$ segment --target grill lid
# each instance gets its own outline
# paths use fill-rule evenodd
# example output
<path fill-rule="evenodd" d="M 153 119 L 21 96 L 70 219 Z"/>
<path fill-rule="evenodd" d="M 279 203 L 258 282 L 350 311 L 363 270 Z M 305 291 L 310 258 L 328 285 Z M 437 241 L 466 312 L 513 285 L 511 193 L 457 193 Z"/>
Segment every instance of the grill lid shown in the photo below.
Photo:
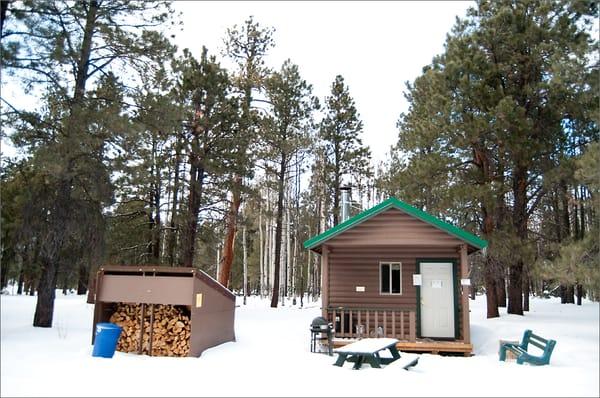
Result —
<path fill-rule="evenodd" d="M 311 329 L 316 330 L 326 330 L 332 327 L 327 320 L 323 317 L 317 317 L 312 320 L 311 325 Z"/>

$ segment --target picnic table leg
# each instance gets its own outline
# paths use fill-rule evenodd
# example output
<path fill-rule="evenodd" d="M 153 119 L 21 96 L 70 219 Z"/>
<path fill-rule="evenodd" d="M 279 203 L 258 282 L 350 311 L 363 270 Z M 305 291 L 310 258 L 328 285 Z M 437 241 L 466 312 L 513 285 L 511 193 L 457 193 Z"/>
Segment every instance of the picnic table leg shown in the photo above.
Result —
<path fill-rule="evenodd" d="M 394 345 L 393 345 L 389 347 L 390 354 L 391 353 L 394 361 L 395 360 L 399 358 L 400 358 L 400 354 L 398 351 L 396 346 Z"/>
<path fill-rule="evenodd" d="M 346 361 L 347 355 L 348 354 L 342 353 L 338 353 L 338 357 L 337 361 L 334 364 L 334 366 L 343 366 L 344 362 Z"/>
<path fill-rule="evenodd" d="M 356 361 L 353 367 L 354 370 L 360 369 L 364 360 L 364 356 L 362 355 L 358 355 L 356 359 Z"/>
<path fill-rule="evenodd" d="M 505 361 L 506 357 L 506 346 L 507 345 L 503 344 L 500 346 L 499 361 Z"/>
<path fill-rule="evenodd" d="M 367 355 L 366 358 L 367 362 L 374 368 L 381 368 L 379 358 L 375 355 Z"/>

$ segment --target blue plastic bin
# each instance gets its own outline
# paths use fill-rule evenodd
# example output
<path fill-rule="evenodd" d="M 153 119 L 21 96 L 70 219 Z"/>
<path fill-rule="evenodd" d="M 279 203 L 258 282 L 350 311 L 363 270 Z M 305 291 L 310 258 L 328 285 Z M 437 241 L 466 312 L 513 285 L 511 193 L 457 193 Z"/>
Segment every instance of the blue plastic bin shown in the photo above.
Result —
<path fill-rule="evenodd" d="M 114 354 L 122 329 L 121 327 L 113 323 L 97 323 L 96 326 L 94 346 L 92 356 L 97 357 L 112 358 Z"/>

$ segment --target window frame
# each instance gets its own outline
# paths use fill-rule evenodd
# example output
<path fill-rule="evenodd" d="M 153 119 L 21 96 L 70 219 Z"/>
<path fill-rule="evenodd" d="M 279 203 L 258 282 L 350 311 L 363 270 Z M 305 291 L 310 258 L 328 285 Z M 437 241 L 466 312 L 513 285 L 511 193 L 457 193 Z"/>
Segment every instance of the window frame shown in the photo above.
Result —
<path fill-rule="evenodd" d="M 402 283 L 403 279 L 402 272 L 402 262 L 398 261 L 379 261 L 379 282 L 378 280 L 379 287 L 379 291 L 380 295 L 402 295 L 403 293 Z M 393 287 L 392 279 L 392 275 L 393 265 L 399 265 L 400 285 L 400 292 L 396 293 L 392 292 L 392 285 Z M 382 292 L 382 280 L 383 270 L 382 272 L 383 265 L 389 265 L 389 292 Z"/>

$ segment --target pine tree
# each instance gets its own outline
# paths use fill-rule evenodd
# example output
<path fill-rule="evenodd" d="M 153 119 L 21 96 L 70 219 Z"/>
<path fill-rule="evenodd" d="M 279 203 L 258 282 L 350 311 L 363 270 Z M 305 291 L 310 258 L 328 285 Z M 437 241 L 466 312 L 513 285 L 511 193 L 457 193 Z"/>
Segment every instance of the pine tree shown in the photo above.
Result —
<path fill-rule="evenodd" d="M 279 298 L 279 281 L 281 254 L 282 232 L 282 220 L 284 209 L 284 195 L 286 188 L 286 180 L 297 158 L 296 154 L 308 148 L 312 121 L 312 112 L 317 106 L 317 99 L 311 95 L 312 87 L 301 78 L 298 67 L 287 60 L 282 66 L 280 72 L 274 72 L 266 81 L 266 89 L 267 97 L 271 104 L 273 115 L 265 120 L 262 139 L 266 145 L 265 156 L 274 163 L 277 182 L 277 194 L 275 240 L 275 253 L 274 257 L 275 275 L 272 294 L 271 307 L 277 308 Z M 289 218 L 287 226 L 286 231 L 289 230 Z"/>
<path fill-rule="evenodd" d="M 180 92 L 183 99 L 190 107 L 187 126 L 186 141 L 189 160 L 189 191 L 187 201 L 187 213 L 182 238 L 182 265 L 189 267 L 193 267 L 199 212 L 205 199 L 207 179 L 211 176 L 224 176 L 238 173 L 246 167 L 243 158 L 236 157 L 237 149 L 245 143 L 240 131 L 239 104 L 237 98 L 231 96 L 232 85 L 228 74 L 219 64 L 214 56 L 208 56 L 207 48 L 203 48 L 200 61 L 196 60 L 189 52 L 185 51 L 184 57 L 179 63 L 178 69 L 181 73 Z"/>
<path fill-rule="evenodd" d="M 575 135 L 581 143 L 589 142 L 597 132 L 597 126 L 587 113 L 591 104 L 589 100 L 593 80 L 585 64 L 593 47 L 586 29 L 590 16 L 597 12 L 593 6 L 587 10 L 584 4 L 545 2 L 482 1 L 469 11 L 466 19 L 458 21 L 447 40 L 445 53 L 438 56 L 409 89 L 408 98 L 412 108 L 399 121 L 401 131 L 396 159 L 385 182 L 395 184 L 406 192 L 415 187 L 424 204 L 443 209 L 455 208 L 454 213 L 469 215 L 461 224 L 472 229 L 477 224 L 490 243 L 486 263 L 486 293 L 488 297 L 488 316 L 498 316 L 496 294 L 503 286 L 502 274 L 507 266 L 509 283 L 508 312 L 521 315 L 528 302 L 524 299 L 530 284 L 527 264 L 531 263 L 533 243 L 529 235 L 530 217 L 537 211 L 547 192 L 548 173 L 557 166 L 549 158 L 561 159 L 564 154 L 560 144 L 570 135 Z M 403 185 L 409 175 L 413 177 L 412 184 Z M 418 190 L 429 185 L 433 185 L 432 189 Z"/>
<path fill-rule="evenodd" d="M 372 176 L 369 163 L 370 159 L 370 152 L 368 148 L 363 146 L 360 135 L 364 129 L 353 99 L 349 93 L 349 88 L 345 85 L 344 78 L 338 74 L 331 87 L 331 95 L 325 99 L 325 116 L 321 123 L 320 138 L 325 150 L 325 171 L 333 206 L 333 224 L 337 225 L 339 220 L 340 204 L 340 189 L 344 183 L 349 183 L 354 175 Z"/>
<path fill-rule="evenodd" d="M 106 3 L 97 1 L 81 2 L 28 1 L 20 3 L 11 3 L 2 32 L 2 67 L 18 74 L 28 89 L 41 84 L 48 88 L 44 100 L 46 109 L 38 114 L 19 111 L 23 124 L 15 143 L 31 150 L 36 171 L 45 177 L 40 185 L 32 188 L 32 200 L 40 200 L 25 207 L 37 227 L 34 233 L 42 244 L 38 255 L 42 270 L 38 286 L 38 297 L 33 326 L 50 327 L 52 323 L 54 298 L 59 269 L 70 265 L 61 264 L 65 253 L 73 253 L 71 245 L 77 243 L 75 236 L 82 232 L 103 231 L 102 207 L 111 199 L 109 172 L 105 163 L 106 144 L 120 123 L 123 100 L 123 87 L 111 71 L 113 67 L 147 68 L 153 60 L 166 58 L 172 49 L 166 40 L 154 28 L 168 19 L 169 7 L 163 3 L 154 4 L 125 1 Z M 132 27 L 127 21 L 131 18 L 139 18 L 139 23 Z M 88 92 L 92 83 L 98 88 L 94 93 Z"/>
<path fill-rule="evenodd" d="M 262 89 L 268 70 L 264 65 L 264 58 L 270 48 L 274 46 L 272 28 L 263 28 L 251 17 L 240 26 L 235 25 L 227 31 L 227 36 L 225 40 L 226 48 L 225 54 L 236 64 L 237 68 L 234 74 L 234 84 L 239 91 L 241 105 L 240 136 L 240 145 L 235 152 L 235 156 L 249 166 L 241 173 L 233 175 L 230 204 L 226 219 L 227 231 L 224 244 L 220 272 L 217 278 L 221 284 L 228 286 L 234 254 L 234 247 L 239 210 L 242 200 L 243 182 L 244 176 L 252 174 L 250 147 L 256 142 L 256 136 L 258 129 L 258 115 L 253 108 L 253 103 L 256 99 L 254 91 Z"/>

